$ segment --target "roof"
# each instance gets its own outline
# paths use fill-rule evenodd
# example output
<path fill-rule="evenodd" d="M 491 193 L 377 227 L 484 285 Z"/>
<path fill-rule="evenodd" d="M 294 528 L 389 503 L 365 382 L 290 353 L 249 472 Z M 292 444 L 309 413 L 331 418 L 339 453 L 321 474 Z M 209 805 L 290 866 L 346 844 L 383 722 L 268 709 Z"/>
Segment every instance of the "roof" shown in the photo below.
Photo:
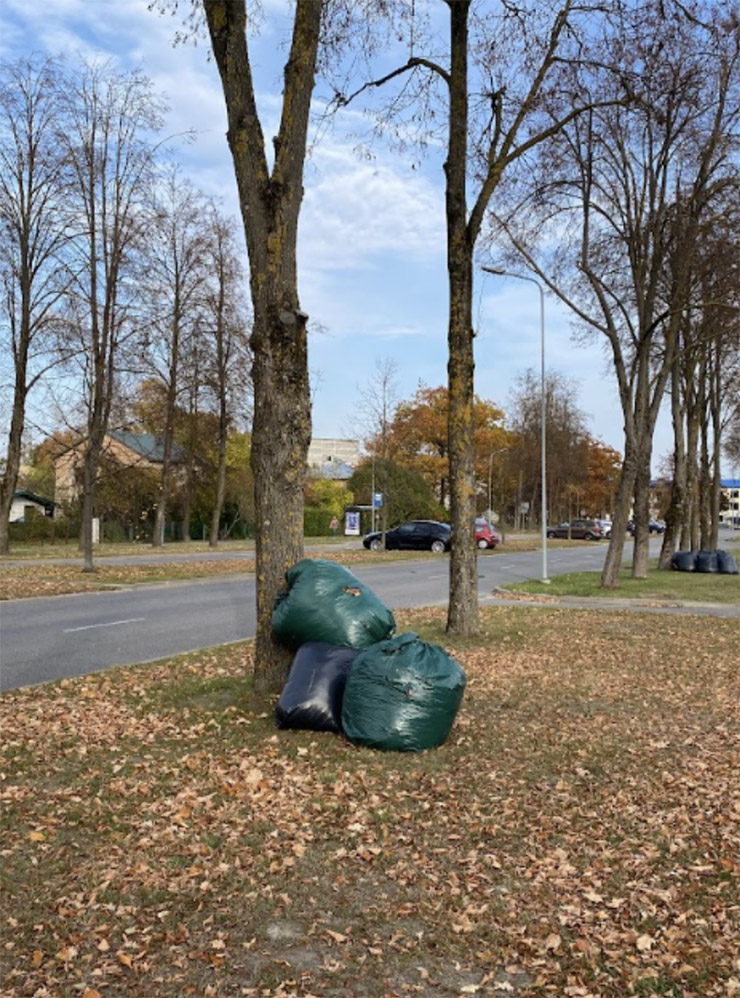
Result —
<path fill-rule="evenodd" d="M 24 499 L 30 502 L 33 502 L 48 509 L 53 509 L 56 504 L 54 501 L 43 497 L 27 489 L 19 488 L 21 489 L 15 489 L 13 494 L 15 499 Z"/>
<path fill-rule="evenodd" d="M 163 438 L 145 433 L 135 433 L 128 431 L 109 431 L 108 436 L 125 446 L 141 457 L 152 463 L 162 463 L 164 459 L 164 443 Z M 173 441 L 171 447 L 171 462 L 178 463 L 185 461 L 185 451 L 180 445 Z"/>

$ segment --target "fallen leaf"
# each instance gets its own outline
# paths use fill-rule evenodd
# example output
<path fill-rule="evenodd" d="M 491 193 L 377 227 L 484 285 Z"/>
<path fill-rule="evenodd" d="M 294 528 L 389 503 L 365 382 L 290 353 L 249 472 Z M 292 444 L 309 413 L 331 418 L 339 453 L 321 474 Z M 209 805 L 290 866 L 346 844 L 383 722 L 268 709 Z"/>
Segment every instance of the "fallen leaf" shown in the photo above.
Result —
<path fill-rule="evenodd" d="M 560 935 L 556 933 L 552 933 L 547 936 L 544 946 L 546 951 L 556 951 L 560 948 L 562 940 Z"/>

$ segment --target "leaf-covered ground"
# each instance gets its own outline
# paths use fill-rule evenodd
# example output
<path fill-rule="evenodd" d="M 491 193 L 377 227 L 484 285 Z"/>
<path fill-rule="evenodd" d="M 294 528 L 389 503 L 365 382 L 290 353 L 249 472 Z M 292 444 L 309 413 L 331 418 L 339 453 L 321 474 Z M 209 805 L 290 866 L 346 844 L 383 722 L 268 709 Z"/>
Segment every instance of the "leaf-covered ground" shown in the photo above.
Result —
<path fill-rule="evenodd" d="M 3 565 L 0 569 L 0 600 L 53 596 L 102 590 L 144 583 L 158 583 L 246 573 L 254 573 L 254 560 L 242 558 L 209 559 L 186 562 L 164 561 L 160 563 L 139 563 L 133 558 L 128 564 L 110 564 L 101 559 L 93 573 L 84 573 L 78 565 L 20 561 Z M 363 551 L 321 553 L 321 557 L 351 565 L 375 556 Z"/>
<path fill-rule="evenodd" d="M 737 621 L 690 618 L 508 606 L 486 610 L 479 640 L 450 648 L 469 674 L 465 698 L 447 744 L 416 756 L 355 748 L 340 736 L 275 730 L 272 702 L 255 700 L 247 677 L 249 644 L 33 688 L 0 697 L 2 826 L 0 833 L 3 998 L 229 996 L 344 998 L 499 996 L 731 998 L 740 994 L 740 673 Z M 445 643 L 440 612 L 399 614 L 399 627 Z"/>

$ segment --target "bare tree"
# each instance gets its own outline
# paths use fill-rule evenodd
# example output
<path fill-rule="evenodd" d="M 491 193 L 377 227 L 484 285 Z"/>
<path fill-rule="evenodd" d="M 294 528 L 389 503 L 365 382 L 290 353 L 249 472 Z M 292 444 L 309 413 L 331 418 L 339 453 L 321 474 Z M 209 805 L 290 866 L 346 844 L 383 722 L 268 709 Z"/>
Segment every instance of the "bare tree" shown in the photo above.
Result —
<path fill-rule="evenodd" d="M 504 3 L 496 13 L 475 12 L 471 0 L 445 0 L 449 15 L 449 52 L 446 64 L 431 55 L 420 55 L 420 37 L 407 62 L 379 79 L 371 81 L 349 96 L 340 93 L 336 101 L 342 106 L 366 91 L 404 77 L 404 96 L 395 103 L 407 114 L 412 94 L 422 101 L 432 98 L 421 90 L 427 78 L 442 86 L 446 136 L 445 191 L 449 301 L 448 348 L 450 515 L 453 531 L 447 628 L 452 634 L 473 634 L 477 628 L 478 612 L 476 553 L 473 536 L 476 507 L 474 436 L 474 332 L 472 316 L 474 254 L 487 211 L 505 176 L 582 111 L 581 103 L 563 105 L 561 118 L 546 121 L 541 115 L 543 94 L 557 90 L 555 79 L 569 46 L 575 42 L 578 19 L 599 16 L 600 6 L 566 0 L 529 7 Z M 419 111 L 415 113 L 423 122 L 423 140 L 427 140 L 439 117 Z"/>
<path fill-rule="evenodd" d="M 147 266 L 143 288 L 149 311 L 149 362 L 165 389 L 166 402 L 161 430 L 162 444 L 161 480 L 152 543 L 156 548 L 164 543 L 165 520 L 172 482 L 172 455 L 177 405 L 184 387 L 181 381 L 181 366 L 184 354 L 189 351 L 189 341 L 197 335 L 207 272 L 204 262 L 209 234 L 204 219 L 206 201 L 176 169 L 171 170 L 163 182 L 156 186 L 146 249 Z"/>
<path fill-rule="evenodd" d="M 397 372 L 397 363 L 391 358 L 387 357 L 383 359 L 376 359 L 375 368 L 364 387 L 360 388 L 360 399 L 357 410 L 363 417 L 360 431 L 371 451 L 373 487 L 371 500 L 373 507 L 373 529 L 375 529 L 375 489 L 379 490 L 383 495 L 383 504 L 381 508 L 381 543 L 385 546 L 385 533 L 388 527 L 388 484 L 386 477 L 390 455 L 390 429 L 398 403 Z M 376 467 L 376 458 L 380 459 Z"/>
<path fill-rule="evenodd" d="M 12 407 L 8 434 L 4 476 L 0 480 L 0 554 L 8 553 L 8 522 L 20 466 L 28 396 L 58 358 L 51 333 L 56 308 L 66 283 L 62 273 L 61 253 L 69 233 L 61 196 L 63 165 L 55 140 L 57 125 L 59 82 L 58 69 L 52 61 L 25 60 L 0 65 L 0 284 L 2 288 L 0 331 L 9 342 L 8 358 L 12 357 Z"/>
<path fill-rule="evenodd" d="M 225 494 L 228 433 L 248 390 L 249 327 L 248 312 L 244 296 L 244 276 L 239 257 L 236 233 L 233 222 L 211 205 L 209 216 L 209 240 L 206 259 L 209 278 L 206 289 L 201 340 L 207 351 L 206 383 L 210 389 L 218 420 L 216 494 L 211 516 L 208 547 L 218 547 L 219 527 Z"/>
<path fill-rule="evenodd" d="M 147 79 L 137 72 L 121 76 L 105 65 L 84 65 L 81 71 L 67 74 L 63 95 L 64 125 L 57 138 L 72 176 L 66 194 L 76 214 L 77 235 L 68 261 L 71 275 L 69 340 L 77 339 L 81 369 L 85 427 L 82 442 L 82 498 L 83 512 L 82 545 L 85 571 L 94 571 L 93 526 L 97 472 L 123 363 L 123 352 L 137 329 L 135 309 L 138 304 L 136 258 L 150 201 L 150 184 L 153 173 L 152 133 L 160 127 L 163 107 Z"/>
<path fill-rule="evenodd" d="M 601 72 L 594 67 L 585 86 L 594 109 L 562 131 L 526 201 L 519 204 L 519 224 L 503 223 L 518 253 L 574 311 L 584 326 L 603 334 L 611 352 L 625 426 L 624 462 L 601 584 L 608 589 L 618 585 L 627 520 L 633 499 L 637 526 L 632 575 L 643 578 L 647 570 L 650 468 L 653 434 L 687 309 L 696 307 L 697 258 L 703 225 L 722 186 L 740 115 L 740 105 L 731 95 L 737 88 L 740 29 L 730 14 L 724 23 L 703 19 L 700 3 L 656 3 L 624 8 L 605 41 Z M 667 276 L 673 245 L 679 246 L 670 280 Z M 531 221 L 528 233 L 521 222 L 525 204 Z M 548 238 L 559 249 L 547 256 Z M 679 225 L 682 239 L 674 239 Z"/>
<path fill-rule="evenodd" d="M 570 519 L 580 514 L 580 498 L 586 493 L 588 437 L 585 416 L 577 404 L 577 386 L 561 375 L 550 371 L 545 379 L 545 413 L 549 460 L 548 505 L 554 520 Z M 541 387 L 538 375 L 530 368 L 519 377 L 511 398 L 510 429 L 514 432 L 510 444 L 510 454 L 517 464 L 519 480 L 518 493 L 520 502 L 525 502 L 531 511 L 541 510 Z"/>

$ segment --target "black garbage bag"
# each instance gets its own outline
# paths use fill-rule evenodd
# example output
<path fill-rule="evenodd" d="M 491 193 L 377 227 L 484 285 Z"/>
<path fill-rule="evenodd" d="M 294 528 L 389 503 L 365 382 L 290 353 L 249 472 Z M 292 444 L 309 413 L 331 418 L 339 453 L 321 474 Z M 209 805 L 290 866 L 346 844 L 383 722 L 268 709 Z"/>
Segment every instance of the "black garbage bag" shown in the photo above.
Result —
<path fill-rule="evenodd" d="M 372 646 L 360 652 L 353 662 L 345 690 L 342 712 L 342 727 L 347 738 L 354 743 L 379 749 L 417 752 L 440 745 L 445 741 L 451 729 L 462 699 L 467 678 L 460 665 L 439 646 L 424 642 L 415 633 L 405 633 Z"/>
<path fill-rule="evenodd" d="M 696 553 L 695 571 L 698 573 L 718 573 L 717 551 L 700 551 Z"/>
<path fill-rule="evenodd" d="M 673 569 L 678 571 L 691 572 L 695 571 L 696 553 L 692 551 L 678 551 L 673 554 L 671 564 Z"/>
<path fill-rule="evenodd" d="M 395 629 L 395 616 L 373 592 L 344 567 L 332 561 L 324 559 L 302 559 L 286 572 L 287 589 L 278 595 L 273 611 L 272 622 L 273 632 L 278 641 L 290 648 L 296 649 L 306 642 L 324 642 L 335 645 L 363 648 L 389 637 Z"/>
<path fill-rule="evenodd" d="M 722 574 L 728 574 L 735 575 L 739 574 L 738 566 L 733 555 L 726 551 L 720 549 L 716 552 L 717 560 L 718 572 Z"/>
<path fill-rule="evenodd" d="M 324 642 L 308 642 L 301 646 L 295 654 L 286 683 L 276 706 L 276 718 L 278 729 L 303 729 L 341 733 L 341 717 L 344 692 L 350 666 L 358 651 L 348 647 L 330 645 Z"/>

